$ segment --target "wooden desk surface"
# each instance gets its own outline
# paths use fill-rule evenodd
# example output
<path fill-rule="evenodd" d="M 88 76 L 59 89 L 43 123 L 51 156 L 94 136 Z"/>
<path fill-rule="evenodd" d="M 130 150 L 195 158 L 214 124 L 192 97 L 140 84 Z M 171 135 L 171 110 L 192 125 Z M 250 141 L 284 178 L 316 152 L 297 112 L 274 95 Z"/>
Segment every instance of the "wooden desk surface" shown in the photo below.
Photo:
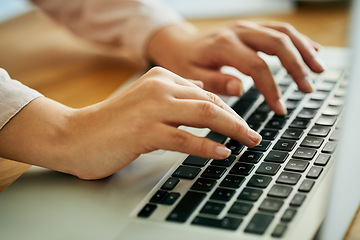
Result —
<path fill-rule="evenodd" d="M 72 107 L 80 108 L 103 100 L 135 73 L 137 68 L 127 61 L 99 54 L 89 45 L 69 34 L 66 30 L 50 20 L 38 11 L 34 11 L 13 20 L 0 24 L 0 67 L 5 68 L 12 77 L 39 91 L 48 97 Z M 345 5 L 316 5 L 306 4 L 301 6 L 295 11 L 290 13 L 266 16 L 260 16 L 244 17 L 244 19 L 258 22 L 272 20 L 289 22 L 302 32 L 323 45 L 338 46 L 345 46 L 347 41 L 347 25 L 349 18 L 349 8 Z M 0 192 L 12 183 L 28 169 L 29 165 L 19 163 L 4 159 L 0 159 Z M 215 19 L 190 21 L 201 29 L 215 28 L 231 22 L 236 19 Z M 360 216 L 359 210 L 345 239 L 360 239 Z"/>

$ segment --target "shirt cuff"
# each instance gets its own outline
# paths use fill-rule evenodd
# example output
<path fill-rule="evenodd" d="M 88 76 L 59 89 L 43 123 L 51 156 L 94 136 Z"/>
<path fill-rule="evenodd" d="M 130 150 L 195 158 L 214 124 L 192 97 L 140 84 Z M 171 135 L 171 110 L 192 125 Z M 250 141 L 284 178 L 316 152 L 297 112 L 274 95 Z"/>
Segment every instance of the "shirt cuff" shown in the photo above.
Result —
<path fill-rule="evenodd" d="M 9 75 L 4 69 L 0 68 L 0 131 L 4 127 L 6 123 L 10 121 L 19 111 L 29 103 L 36 98 L 43 96 L 43 95 L 36 91 L 30 88 L 15 80 L 12 80 Z"/>

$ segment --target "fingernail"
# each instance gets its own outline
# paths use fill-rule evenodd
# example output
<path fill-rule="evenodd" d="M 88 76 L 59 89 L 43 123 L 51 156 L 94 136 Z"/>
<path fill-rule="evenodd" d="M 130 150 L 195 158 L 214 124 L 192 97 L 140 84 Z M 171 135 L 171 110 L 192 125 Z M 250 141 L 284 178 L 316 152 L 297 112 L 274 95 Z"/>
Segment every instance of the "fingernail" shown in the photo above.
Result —
<path fill-rule="evenodd" d="M 255 131 L 253 129 L 249 128 L 248 131 L 248 135 L 252 142 L 256 144 L 257 145 L 261 142 L 262 138 L 260 134 L 259 134 Z"/>
<path fill-rule="evenodd" d="M 309 76 L 306 76 L 305 79 L 305 92 L 310 93 L 313 91 L 314 87 L 313 83 Z"/>
<path fill-rule="evenodd" d="M 275 106 L 276 110 L 275 108 L 275 112 L 278 114 L 276 115 L 286 115 L 287 113 L 287 109 L 284 101 L 282 100 L 284 99 L 279 99 Z"/>
<path fill-rule="evenodd" d="M 241 96 L 242 94 L 242 87 L 241 89 L 239 80 L 231 80 L 227 83 L 226 88 L 226 90 L 228 95 L 237 96 Z"/>
<path fill-rule="evenodd" d="M 223 146 L 217 146 L 215 150 L 215 152 L 220 159 L 224 159 L 228 157 L 229 155 L 230 157 L 231 151 L 231 150 Z"/>
<path fill-rule="evenodd" d="M 322 69 L 322 71 L 326 70 L 327 68 L 327 67 L 320 57 L 317 55 L 315 57 L 315 61 L 317 62 L 319 66 L 318 67 Z"/>

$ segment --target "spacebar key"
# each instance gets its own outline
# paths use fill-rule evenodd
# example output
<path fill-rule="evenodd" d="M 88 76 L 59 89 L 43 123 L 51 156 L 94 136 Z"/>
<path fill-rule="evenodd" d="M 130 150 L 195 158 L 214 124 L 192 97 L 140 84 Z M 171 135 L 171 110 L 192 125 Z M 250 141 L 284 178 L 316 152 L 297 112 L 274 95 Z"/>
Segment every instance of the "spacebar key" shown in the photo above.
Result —
<path fill-rule="evenodd" d="M 181 222 L 185 222 L 192 213 L 205 197 L 207 195 L 204 193 L 195 192 L 191 191 L 188 191 L 178 204 L 169 215 L 166 220 L 169 221 Z"/>

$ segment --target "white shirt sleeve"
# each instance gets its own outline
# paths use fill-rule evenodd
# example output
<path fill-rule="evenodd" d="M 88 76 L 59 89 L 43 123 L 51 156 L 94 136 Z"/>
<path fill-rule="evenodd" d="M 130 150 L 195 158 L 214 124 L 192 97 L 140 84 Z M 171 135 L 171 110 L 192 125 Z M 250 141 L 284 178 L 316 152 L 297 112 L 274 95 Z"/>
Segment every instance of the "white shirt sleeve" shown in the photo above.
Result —
<path fill-rule="evenodd" d="M 0 131 L 4 127 L 7 122 L 11 120 L 11 118 L 15 116 L 20 110 L 33 100 L 38 97 L 43 96 L 35 90 L 29 88 L 26 86 L 15 80 L 12 80 L 8 74 L 4 69 L 0 68 Z"/>
<path fill-rule="evenodd" d="M 66 1 L 62 0 L 31 0 L 48 14 L 48 15 L 64 25 L 77 35 L 92 42 L 99 44 L 103 46 L 115 55 L 125 56 L 137 63 L 141 65 L 146 64 L 146 56 L 145 52 L 147 43 L 154 32 L 159 29 L 165 26 L 179 23 L 184 21 L 182 17 L 170 9 L 162 5 L 155 0 L 70 0 Z"/>

